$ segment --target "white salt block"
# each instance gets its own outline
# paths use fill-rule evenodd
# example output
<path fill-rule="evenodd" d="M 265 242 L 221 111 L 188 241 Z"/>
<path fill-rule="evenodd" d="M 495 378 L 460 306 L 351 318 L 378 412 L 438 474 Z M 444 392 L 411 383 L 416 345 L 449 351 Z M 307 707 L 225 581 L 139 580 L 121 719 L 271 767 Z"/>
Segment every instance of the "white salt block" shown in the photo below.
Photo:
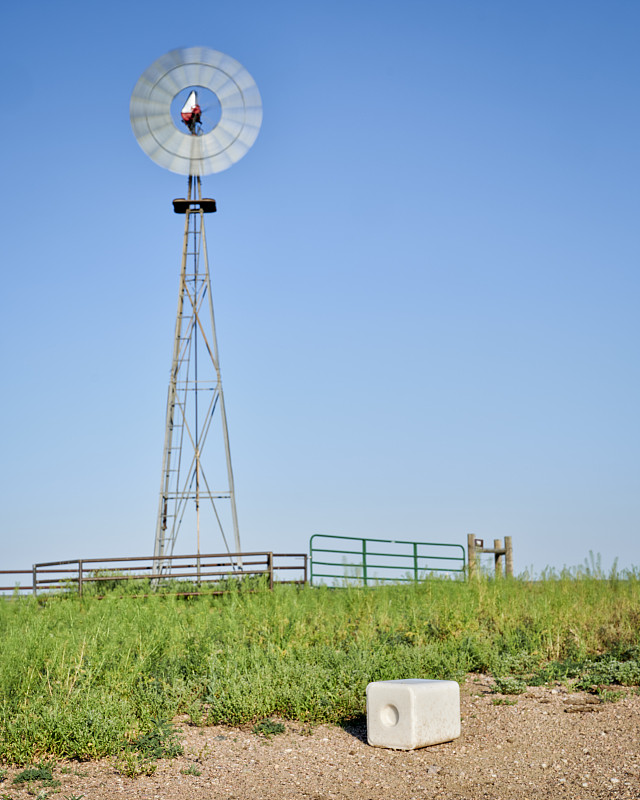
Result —
<path fill-rule="evenodd" d="M 367 735 L 369 745 L 401 750 L 410 750 L 449 741 L 460 736 L 460 692 L 458 683 L 454 681 L 407 679 L 403 680 L 377 681 L 368 684 L 366 690 Z"/>

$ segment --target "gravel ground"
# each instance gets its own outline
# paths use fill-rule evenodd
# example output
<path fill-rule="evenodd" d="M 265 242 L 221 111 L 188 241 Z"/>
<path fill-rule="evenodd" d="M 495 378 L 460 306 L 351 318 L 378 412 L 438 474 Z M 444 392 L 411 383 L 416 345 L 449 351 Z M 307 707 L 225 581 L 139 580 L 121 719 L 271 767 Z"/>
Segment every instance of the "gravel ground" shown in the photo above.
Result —
<path fill-rule="evenodd" d="M 53 775 L 62 782 L 57 797 L 73 800 L 110 800 L 115 797 L 142 800 L 275 800 L 347 798 L 351 800 L 411 800 L 421 798 L 446 798 L 454 800 L 517 800 L 550 798 L 584 800 L 591 798 L 640 800 L 640 694 L 629 692 L 615 703 L 597 703 L 592 695 L 572 694 L 563 686 L 534 688 L 516 698 L 493 694 L 491 678 L 472 675 L 461 688 L 462 736 L 453 742 L 409 752 L 394 751 L 367 746 L 365 722 L 344 728 L 329 726 L 308 727 L 285 721 L 286 732 L 266 739 L 245 728 L 209 727 L 199 728 L 176 720 L 185 751 L 181 758 L 159 761 L 156 774 L 130 779 L 118 773 L 112 761 L 59 764 Z M 0 798 L 25 799 L 38 795 L 37 787 L 20 788 L 10 782 L 18 770 L 10 768 L 0 790 Z"/>

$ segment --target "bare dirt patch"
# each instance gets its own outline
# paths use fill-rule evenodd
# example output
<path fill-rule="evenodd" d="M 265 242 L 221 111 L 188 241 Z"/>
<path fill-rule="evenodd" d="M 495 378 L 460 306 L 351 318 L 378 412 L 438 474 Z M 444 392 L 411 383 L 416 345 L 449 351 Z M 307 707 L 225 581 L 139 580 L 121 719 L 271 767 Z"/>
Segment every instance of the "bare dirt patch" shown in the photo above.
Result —
<path fill-rule="evenodd" d="M 408 800 L 444 797 L 456 800 L 517 800 L 550 798 L 584 800 L 599 798 L 640 800 L 640 695 L 630 692 L 615 703 L 598 703 L 590 694 L 572 694 L 563 686 L 531 688 L 524 696 L 495 695 L 490 677 L 474 676 L 462 686 L 462 736 L 454 742 L 410 752 L 393 751 L 367 746 L 364 720 L 344 728 L 328 726 L 310 727 L 285 721 L 286 732 L 266 738 L 255 734 L 251 728 L 197 727 L 177 721 L 185 755 L 176 759 L 159 761 L 154 775 L 128 778 L 117 772 L 113 761 L 59 764 L 53 775 L 62 782 L 56 796 L 73 800 L 111 800 L 119 797 L 140 800 L 287 800 L 292 799 Z M 35 787 L 20 788 L 10 783 L 19 770 L 10 768 L 0 788 L 0 797 L 21 800 L 38 794 Z"/>

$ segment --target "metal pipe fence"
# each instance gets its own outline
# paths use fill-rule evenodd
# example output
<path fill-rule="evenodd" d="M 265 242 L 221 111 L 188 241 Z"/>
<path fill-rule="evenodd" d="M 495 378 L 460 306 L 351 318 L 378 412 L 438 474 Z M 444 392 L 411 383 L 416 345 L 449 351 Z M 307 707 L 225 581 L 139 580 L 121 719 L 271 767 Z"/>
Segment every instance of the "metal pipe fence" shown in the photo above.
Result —
<path fill-rule="evenodd" d="M 465 548 L 458 544 L 316 534 L 310 537 L 309 553 L 275 553 L 268 551 L 238 553 L 96 558 L 35 563 L 31 570 L 0 570 L 0 582 L 5 583 L 12 577 L 31 575 L 29 583 L 16 582 L 12 585 L 0 585 L 0 595 L 31 593 L 35 596 L 59 592 L 74 592 L 99 596 L 119 589 L 131 597 L 160 593 L 180 595 L 222 594 L 242 585 L 245 591 L 255 589 L 262 580 L 271 590 L 275 583 L 312 584 L 322 583 L 372 585 L 390 582 L 415 582 L 436 574 L 465 576 L 468 571 Z"/>
<path fill-rule="evenodd" d="M 0 583 L 5 583 L 13 580 L 12 585 L 0 585 L 0 594 L 9 593 L 13 593 L 22 594 L 31 591 L 31 586 L 29 583 L 25 584 L 20 584 L 20 577 L 17 581 L 12 579 L 18 576 L 32 574 L 32 570 L 0 570 Z"/>
<path fill-rule="evenodd" d="M 20 592 L 31 590 L 34 596 L 44 593 L 75 591 L 80 595 L 89 594 L 101 596 L 107 591 L 117 591 L 120 587 L 128 596 L 152 594 L 195 595 L 225 593 L 239 586 L 249 590 L 257 588 L 259 581 L 265 582 L 271 590 L 275 583 L 305 584 L 307 580 L 307 553 L 273 553 L 268 551 L 245 553 L 203 554 L 117 558 L 76 559 L 33 564 L 32 570 L 21 570 L 10 574 L 31 574 L 31 586 L 21 585 Z"/>
<path fill-rule="evenodd" d="M 457 544 L 378 539 L 320 534 L 314 534 L 310 540 L 310 581 L 312 586 L 317 578 L 332 579 L 334 583 L 354 583 L 368 585 L 386 582 L 414 582 L 424 579 L 432 573 L 466 574 L 466 555 L 464 546 Z"/>

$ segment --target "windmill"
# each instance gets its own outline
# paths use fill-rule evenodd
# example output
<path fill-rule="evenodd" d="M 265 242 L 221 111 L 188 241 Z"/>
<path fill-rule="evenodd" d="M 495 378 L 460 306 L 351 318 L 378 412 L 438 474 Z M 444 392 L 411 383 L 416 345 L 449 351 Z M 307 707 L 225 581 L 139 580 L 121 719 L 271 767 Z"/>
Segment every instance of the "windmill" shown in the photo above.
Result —
<path fill-rule="evenodd" d="M 156 560 L 172 555 L 180 531 L 187 526 L 194 528 L 198 556 L 201 551 L 201 532 L 219 531 L 228 554 L 239 554 L 241 550 L 228 431 L 216 334 L 204 219 L 204 215 L 217 211 L 215 200 L 203 196 L 201 177 L 227 169 L 244 156 L 257 138 L 262 119 L 261 95 L 247 69 L 229 56 L 202 46 L 173 50 L 152 63 L 137 82 L 130 101 L 130 115 L 133 131 L 144 152 L 163 168 L 188 177 L 187 197 L 173 200 L 174 212 L 185 216 L 177 312 L 167 399 L 164 442 L 154 550 Z"/>

